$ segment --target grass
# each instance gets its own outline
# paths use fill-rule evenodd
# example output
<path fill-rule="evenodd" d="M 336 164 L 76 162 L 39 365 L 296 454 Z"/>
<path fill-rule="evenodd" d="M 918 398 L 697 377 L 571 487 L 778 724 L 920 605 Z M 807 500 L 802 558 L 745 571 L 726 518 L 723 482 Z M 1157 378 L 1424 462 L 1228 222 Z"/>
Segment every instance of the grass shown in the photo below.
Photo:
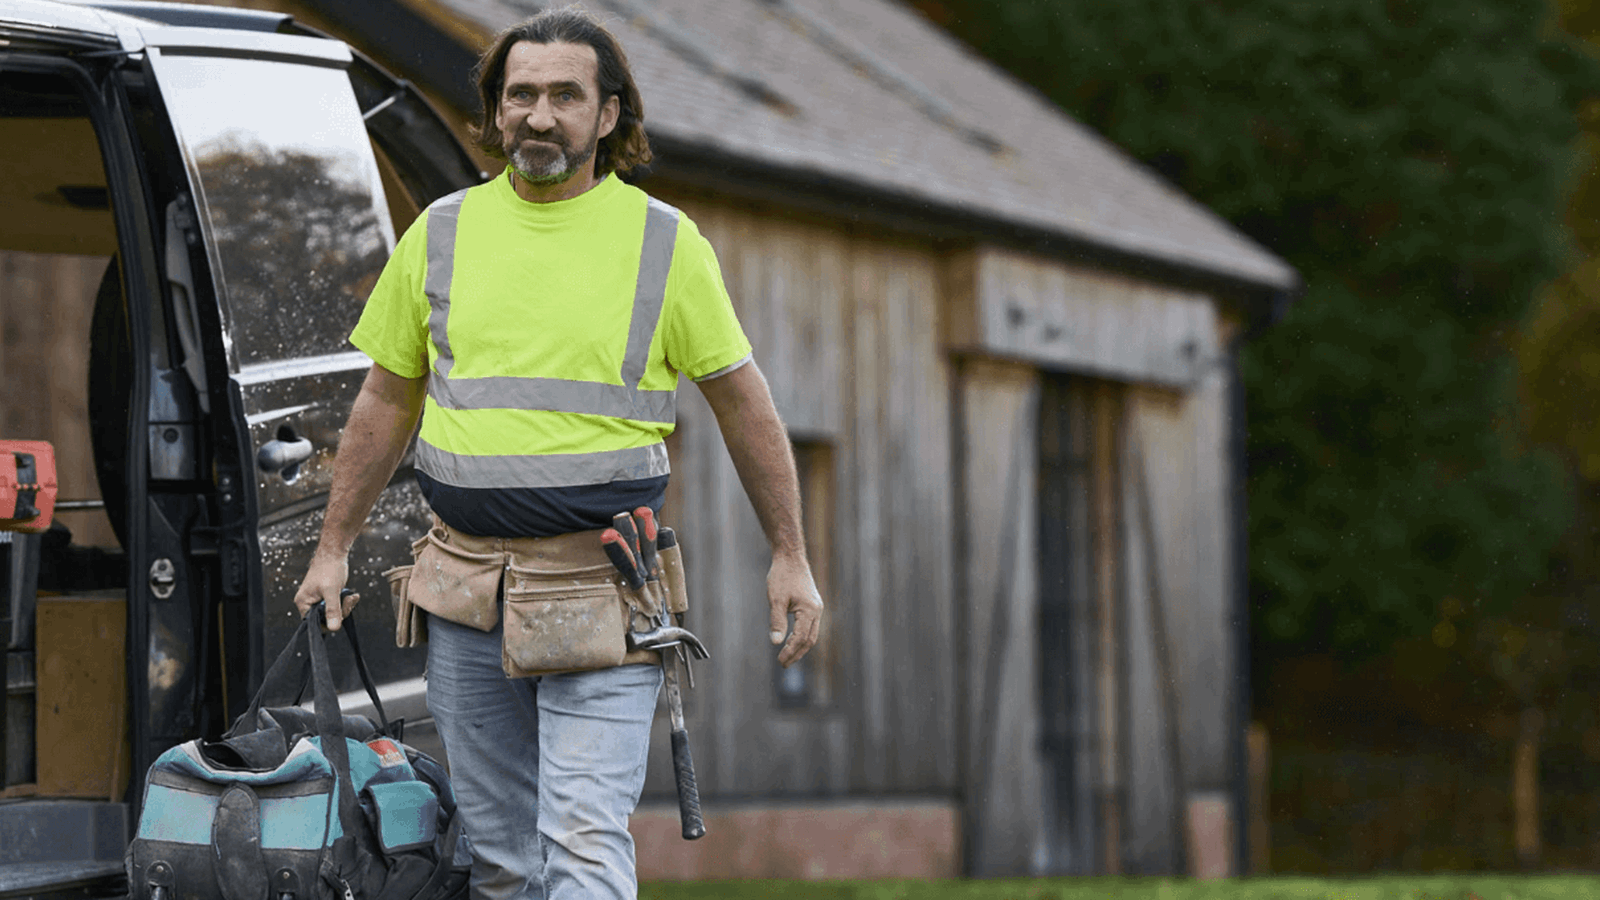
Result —
<path fill-rule="evenodd" d="M 1600 876 L 1557 875 L 1529 876 L 1457 874 L 1350 878 L 1268 877 L 1205 882 L 1163 878 L 1082 878 L 921 881 L 770 881 L 654 882 L 641 885 L 640 900 L 732 900 L 736 898 L 774 898 L 778 900 L 1048 900 L 1600 900 Z"/>

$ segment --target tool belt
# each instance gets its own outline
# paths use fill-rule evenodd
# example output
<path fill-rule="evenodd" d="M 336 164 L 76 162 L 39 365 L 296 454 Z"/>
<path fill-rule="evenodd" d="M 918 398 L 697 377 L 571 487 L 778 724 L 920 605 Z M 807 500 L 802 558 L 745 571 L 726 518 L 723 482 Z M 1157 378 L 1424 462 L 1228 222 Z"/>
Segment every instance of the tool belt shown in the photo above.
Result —
<path fill-rule="evenodd" d="M 394 600 L 397 647 L 415 647 L 426 641 L 426 613 L 485 632 L 492 631 L 503 615 L 502 664 L 508 677 L 523 677 L 639 663 L 659 664 L 659 654 L 652 650 L 628 650 L 624 636 L 634 615 L 653 617 L 659 612 L 647 593 L 630 590 L 603 550 L 598 529 L 544 538 L 491 538 L 464 534 L 435 519 L 431 530 L 412 544 L 413 564 L 385 571 Z M 661 554 L 669 612 L 687 612 L 686 582 L 679 547 Z"/>

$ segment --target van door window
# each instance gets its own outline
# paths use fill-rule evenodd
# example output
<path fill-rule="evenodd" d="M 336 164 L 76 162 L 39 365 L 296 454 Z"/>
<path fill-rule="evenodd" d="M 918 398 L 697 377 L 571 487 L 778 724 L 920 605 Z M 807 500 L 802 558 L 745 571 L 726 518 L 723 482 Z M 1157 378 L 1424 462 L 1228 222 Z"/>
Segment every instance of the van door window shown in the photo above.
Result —
<path fill-rule="evenodd" d="M 381 183 L 361 119 L 342 69 L 274 61 L 164 54 L 153 60 L 173 122 L 187 154 L 206 225 L 219 296 L 223 297 L 235 371 L 248 374 L 255 365 L 348 352 L 344 338 L 354 326 L 363 302 L 394 243 Z"/>

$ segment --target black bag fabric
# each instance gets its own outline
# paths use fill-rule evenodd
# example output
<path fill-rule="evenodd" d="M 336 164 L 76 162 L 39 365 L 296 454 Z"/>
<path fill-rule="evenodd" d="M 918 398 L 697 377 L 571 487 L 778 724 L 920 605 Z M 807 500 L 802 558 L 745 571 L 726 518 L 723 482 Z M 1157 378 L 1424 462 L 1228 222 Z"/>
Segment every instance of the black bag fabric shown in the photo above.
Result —
<path fill-rule="evenodd" d="M 147 774 L 140 823 L 126 856 L 131 900 L 456 900 L 467 895 L 469 866 L 457 863 L 460 827 L 448 776 L 440 763 L 400 741 L 402 723 L 387 720 L 359 648 L 354 621 L 347 617 L 344 624 L 364 684 L 381 723 L 341 713 L 329 666 L 319 605 L 308 614 L 269 671 L 251 705 L 218 742 L 191 741 L 169 750 L 154 762 Z M 261 708 L 262 697 L 305 690 L 308 660 L 316 712 L 299 707 Z"/>

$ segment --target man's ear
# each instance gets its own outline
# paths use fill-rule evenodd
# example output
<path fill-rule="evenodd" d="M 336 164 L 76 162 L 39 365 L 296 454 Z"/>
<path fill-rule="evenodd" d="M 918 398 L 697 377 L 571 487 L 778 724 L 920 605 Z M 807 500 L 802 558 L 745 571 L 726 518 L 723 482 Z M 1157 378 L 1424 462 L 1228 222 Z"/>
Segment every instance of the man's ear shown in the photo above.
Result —
<path fill-rule="evenodd" d="M 618 95 L 614 94 L 607 98 L 601 109 L 599 125 L 597 132 L 597 139 L 604 138 L 610 135 L 614 129 L 620 116 L 620 99 Z"/>

